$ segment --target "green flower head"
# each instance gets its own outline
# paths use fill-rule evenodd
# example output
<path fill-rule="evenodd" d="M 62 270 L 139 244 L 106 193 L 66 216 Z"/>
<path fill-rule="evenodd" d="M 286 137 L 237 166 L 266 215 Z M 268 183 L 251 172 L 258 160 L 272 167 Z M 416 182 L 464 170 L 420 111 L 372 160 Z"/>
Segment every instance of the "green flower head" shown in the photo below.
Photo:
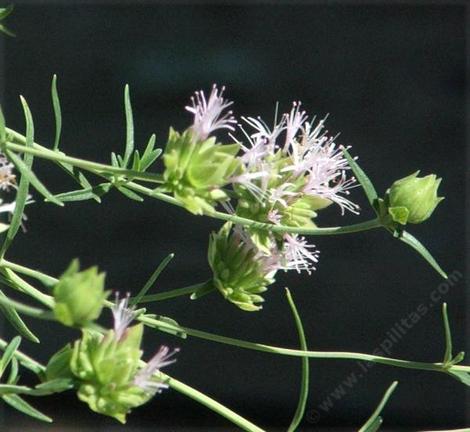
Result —
<path fill-rule="evenodd" d="M 204 141 L 198 141 L 193 131 L 190 129 L 181 134 L 171 129 L 163 158 L 165 166 L 163 190 L 172 193 L 176 199 L 182 203 L 186 209 L 195 214 L 213 213 L 213 207 L 216 203 L 228 200 L 228 195 L 220 188 L 229 183 L 231 177 L 240 166 L 236 156 L 239 150 L 239 144 L 224 145 L 216 143 L 215 138 L 209 138 Z"/>
<path fill-rule="evenodd" d="M 79 260 L 73 260 L 69 267 L 60 278 L 53 291 L 55 301 L 54 312 L 56 318 L 62 323 L 67 326 L 82 327 L 98 318 L 101 313 L 104 301 L 110 293 L 104 290 L 105 273 L 99 273 L 97 267 L 92 267 L 84 271 L 80 271 Z"/>
<path fill-rule="evenodd" d="M 444 198 L 437 196 L 437 191 L 442 179 L 433 174 L 423 177 L 418 177 L 419 171 L 394 182 L 387 192 L 386 201 L 388 204 L 388 213 L 395 222 L 404 225 L 408 223 L 416 224 L 424 221 L 429 218 L 437 206 Z"/>
<path fill-rule="evenodd" d="M 129 295 L 122 299 L 116 296 L 116 302 L 112 309 L 114 320 L 114 328 L 103 334 L 87 329 L 82 330 L 82 338 L 74 343 L 72 348 L 67 347 L 54 355 L 48 365 L 47 369 L 52 377 L 67 377 L 65 365 L 68 359 L 69 369 L 77 385 L 79 399 L 87 403 L 93 411 L 112 417 L 124 424 L 131 410 L 149 401 L 155 394 L 168 386 L 164 379 L 160 375 L 160 369 L 174 362 L 173 356 L 178 350 L 170 351 L 168 347 L 162 345 L 157 353 L 146 363 L 141 360 L 142 352 L 141 347 L 143 332 L 143 324 L 128 327 L 135 315 L 133 308 L 129 308 Z"/>
<path fill-rule="evenodd" d="M 230 182 L 231 177 L 240 169 L 240 163 L 236 156 L 240 148 L 239 144 L 224 145 L 217 143 L 215 138 L 209 136 L 215 131 L 221 129 L 235 130 L 233 126 L 236 122 L 232 115 L 231 111 L 223 111 L 232 104 L 223 98 L 224 87 L 220 90 L 214 85 L 208 100 L 202 91 L 195 93 L 191 100 L 192 104 L 185 108 L 194 115 L 193 125 L 181 135 L 171 128 L 167 145 L 163 157 L 165 167 L 163 191 L 172 193 L 176 199 L 182 203 L 186 209 L 195 214 L 212 213 L 215 203 L 225 201 L 229 198 L 221 188 Z"/>
<path fill-rule="evenodd" d="M 274 282 L 274 278 L 277 268 L 274 264 L 274 257 L 261 254 L 253 243 L 248 238 L 244 240 L 241 233 L 237 231 L 231 231 L 231 224 L 227 222 L 218 233 L 213 233 L 210 238 L 208 254 L 208 260 L 213 273 L 213 283 L 226 299 L 238 306 L 241 310 L 250 311 L 256 311 L 261 309 L 260 303 L 265 300 L 259 295 L 266 291 L 268 286 Z"/>

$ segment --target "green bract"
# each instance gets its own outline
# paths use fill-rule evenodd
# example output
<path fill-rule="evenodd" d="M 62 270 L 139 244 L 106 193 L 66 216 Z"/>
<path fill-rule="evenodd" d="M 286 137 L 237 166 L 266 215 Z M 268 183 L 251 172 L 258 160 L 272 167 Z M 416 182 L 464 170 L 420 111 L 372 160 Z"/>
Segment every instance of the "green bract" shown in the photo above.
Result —
<path fill-rule="evenodd" d="M 256 311 L 262 308 L 256 304 L 265 301 L 259 294 L 267 290 L 267 286 L 274 282 L 274 272 L 267 269 L 262 258 L 257 257 L 257 250 L 243 243 L 237 235 L 231 231 L 231 223 L 226 223 L 218 233 L 213 233 L 210 238 L 208 253 L 208 260 L 213 273 L 213 283 L 226 299 L 235 304 L 241 309 L 247 311 Z"/>
<path fill-rule="evenodd" d="M 402 179 L 395 181 L 387 192 L 388 208 L 388 212 L 394 221 L 403 225 L 410 223 L 416 224 L 424 221 L 430 217 L 436 207 L 444 198 L 437 196 L 437 192 L 441 179 L 432 174 L 424 177 L 418 177 L 419 171 L 418 171 Z"/>
<path fill-rule="evenodd" d="M 165 166 L 163 191 L 172 193 L 176 199 L 182 203 L 186 209 L 195 214 L 213 213 L 213 206 L 218 202 L 225 201 L 229 198 L 221 188 L 228 183 L 230 178 L 240 168 L 240 163 L 236 157 L 239 150 L 239 144 L 222 145 L 216 142 L 215 138 L 211 137 L 204 141 L 197 141 L 192 132 L 188 130 L 181 134 L 170 128 L 169 139 L 163 157 Z"/>
<path fill-rule="evenodd" d="M 79 382 L 78 393 L 79 399 L 87 403 L 93 411 L 115 418 L 123 424 L 126 420 L 126 415 L 134 408 L 143 404 L 149 400 L 151 396 L 132 382 L 137 371 L 142 352 L 140 348 L 143 330 L 143 326 L 139 324 L 128 329 L 120 340 L 116 339 L 114 331 L 109 331 L 104 335 L 88 330 L 83 330 L 83 337 L 74 344 L 70 367 L 73 374 Z"/>
<path fill-rule="evenodd" d="M 98 318 L 102 310 L 104 301 L 109 293 L 104 288 L 105 273 L 98 273 L 97 267 L 92 267 L 83 271 L 79 271 L 79 260 L 73 260 L 69 267 L 61 277 L 55 286 L 53 292 L 55 301 L 54 314 L 59 321 L 68 326 L 81 327 Z"/>

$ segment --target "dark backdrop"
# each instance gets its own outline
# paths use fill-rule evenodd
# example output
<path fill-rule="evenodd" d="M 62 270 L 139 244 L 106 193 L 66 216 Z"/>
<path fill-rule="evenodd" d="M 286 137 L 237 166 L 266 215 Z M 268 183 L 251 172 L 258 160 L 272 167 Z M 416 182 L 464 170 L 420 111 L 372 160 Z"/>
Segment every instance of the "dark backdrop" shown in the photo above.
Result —
<path fill-rule="evenodd" d="M 136 141 L 141 147 L 153 131 L 163 145 L 170 124 L 182 130 L 191 120 L 183 108 L 193 90 L 225 83 L 237 114 L 272 116 L 276 100 L 287 111 L 292 100 L 301 100 L 311 114 L 331 114 L 328 122 L 331 133 L 341 132 L 339 142 L 349 145 L 382 193 L 394 180 L 419 169 L 443 176 L 442 193 L 447 197 L 428 223 L 413 228 L 413 233 L 423 240 L 446 270 L 465 273 L 464 215 L 465 155 L 464 143 L 465 7 L 457 5 L 294 5 L 160 5 L 156 4 L 56 5 L 51 4 L 19 4 L 9 23 L 18 36 L 4 40 L 3 106 L 10 126 L 24 130 L 18 94 L 27 97 L 34 115 L 39 143 L 52 143 L 53 123 L 49 92 L 51 74 L 58 73 L 64 114 L 63 150 L 73 155 L 107 162 L 111 151 L 120 151 L 124 142 L 123 85 L 130 83 L 136 122 Z M 290 286 L 304 321 L 311 349 L 371 352 L 381 345 L 396 322 L 418 309 L 442 281 L 420 257 L 382 231 L 333 238 L 323 237 L 314 240 L 322 252 L 318 270 L 312 275 L 282 274 L 267 295 L 263 312 L 250 314 L 238 310 L 214 294 L 197 302 L 180 299 L 151 306 L 152 311 L 173 317 L 183 325 L 282 346 L 297 347 L 297 337 L 282 287 Z M 160 291 L 203 281 L 211 275 L 206 260 L 207 234 L 219 226 L 218 221 L 197 217 L 158 201 L 132 202 L 113 191 L 100 205 L 93 202 L 67 205 L 65 209 L 41 203 L 28 208 L 28 234 L 18 236 L 9 258 L 57 275 L 77 256 L 86 265 L 97 264 L 107 272 L 108 287 L 122 291 L 139 289 L 159 261 L 172 251 L 176 257 L 157 283 Z M 311 395 L 308 406 L 310 422 L 305 421 L 302 430 L 343 425 L 354 429 L 366 420 L 393 379 L 401 382 L 385 412 L 386 425 L 393 430 L 465 426 L 465 388 L 448 376 L 376 366 L 364 375 L 354 361 L 312 361 Z M 285 427 L 295 409 L 300 373 L 300 360 L 229 348 L 194 339 L 184 341 L 146 331 L 146 346 L 152 351 L 162 342 L 182 347 L 177 364 L 171 367 L 172 375 L 204 391 L 267 428 Z M 170 390 L 130 415 L 128 425 L 175 429 L 185 426 L 229 428 L 229 424 L 204 408 Z M 437 305 L 392 348 L 393 357 L 439 362 L 443 351 L 443 333 Z M 37 401 L 37 405 L 57 419 L 57 430 L 80 422 L 82 431 L 114 426 L 113 420 L 91 413 L 71 394 Z M 449 303 L 457 350 L 465 347 L 465 277 L 459 279 L 441 299 Z M 22 348 L 44 360 L 73 335 L 56 325 L 40 323 L 41 346 L 25 343 Z M 354 223 L 372 216 L 359 189 L 352 196 L 365 207 L 361 216 L 337 216 L 336 208 L 323 213 L 319 221 L 324 225 Z M 72 187 L 61 171 L 37 161 L 37 173 L 54 192 Z M 5 422 L 15 431 L 20 425 L 39 429 L 39 425 L 7 409 Z M 360 376 L 357 383 L 337 399 L 330 394 L 352 373 Z M 324 408 L 327 400 L 333 400 L 331 408 Z"/>

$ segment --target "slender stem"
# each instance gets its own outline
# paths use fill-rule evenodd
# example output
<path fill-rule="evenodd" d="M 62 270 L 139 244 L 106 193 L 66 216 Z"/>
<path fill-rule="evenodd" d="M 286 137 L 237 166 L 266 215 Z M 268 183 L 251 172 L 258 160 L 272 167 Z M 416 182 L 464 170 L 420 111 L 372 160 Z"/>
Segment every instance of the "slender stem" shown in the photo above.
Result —
<path fill-rule="evenodd" d="M 55 285 L 59 280 L 46 274 L 15 263 L 8 261 L 5 259 L 0 259 L 0 267 L 5 267 L 9 268 L 14 271 L 34 278 L 38 280 L 48 286 Z"/>
<path fill-rule="evenodd" d="M 411 361 L 385 357 L 369 354 L 350 352 L 338 352 L 306 351 L 279 347 L 256 343 L 214 334 L 190 328 L 175 325 L 142 315 L 138 320 L 152 327 L 160 328 L 170 330 L 175 333 L 186 333 L 187 335 L 211 341 L 257 351 L 297 357 L 304 357 L 324 359 L 344 359 L 365 361 L 377 363 L 403 368 L 442 372 L 446 371 L 443 363 L 431 363 Z M 470 373 L 470 366 L 460 366 L 460 369 Z"/>
<path fill-rule="evenodd" d="M 92 172 L 106 178 L 106 174 L 118 174 L 129 177 L 131 179 L 138 179 L 146 181 L 161 182 L 161 175 L 127 170 L 109 165 L 97 163 L 77 158 L 71 157 L 59 152 L 53 151 L 36 143 L 34 143 L 32 148 L 7 141 L 4 145 L 9 149 L 13 151 L 29 153 L 39 157 L 75 166 Z M 294 233 L 308 235 L 334 235 L 354 233 L 378 228 L 382 226 L 379 218 L 347 226 L 337 227 L 311 228 L 293 227 L 264 223 L 234 215 L 214 210 L 214 211 L 205 215 L 220 220 L 229 221 L 243 226 L 280 233 Z M 164 193 L 146 187 L 132 181 L 127 181 L 125 185 L 127 188 L 147 196 L 161 200 L 170 204 L 182 207 L 182 204 L 174 198 Z M 18 142 L 25 143 L 25 137 L 12 129 L 6 128 L 8 134 Z"/>
<path fill-rule="evenodd" d="M 3 264 L 3 272 L 5 276 L 5 281 L 11 286 L 17 289 L 35 299 L 41 303 L 51 308 L 54 306 L 54 299 L 50 296 L 43 293 L 39 290 L 31 285 L 20 277 L 12 270 Z M 0 262 L 0 268 L 2 265 L 0 260 Z"/>
<path fill-rule="evenodd" d="M 193 388 L 165 374 L 161 373 L 163 379 L 171 388 L 196 401 L 229 420 L 244 430 L 250 432 L 264 432 L 262 429 L 223 405 L 208 396 Z"/>
<path fill-rule="evenodd" d="M 173 333 L 180 334 L 185 334 L 202 339 L 219 343 L 262 352 L 298 357 L 305 357 L 323 359 L 340 359 L 357 360 L 377 363 L 392 366 L 409 369 L 443 372 L 448 372 L 443 362 L 431 363 L 412 361 L 391 358 L 369 354 L 350 352 L 335 352 L 313 351 L 306 351 L 273 346 L 238 339 L 219 335 L 173 324 L 144 315 L 140 315 L 135 319 L 151 327 L 159 329 L 168 330 Z M 47 276 L 51 281 L 56 279 L 35 270 L 28 269 L 28 274 L 39 279 L 43 278 Z M 7 268 L 14 266 L 18 272 L 25 267 L 2 260 L 0 265 Z M 470 373 L 470 366 L 458 365 L 453 365 L 452 370 Z M 45 296 L 50 301 L 54 300 L 49 296 Z M 106 305 L 113 305 L 109 301 Z"/>
<path fill-rule="evenodd" d="M 214 211 L 206 215 L 217 219 L 235 223 L 236 224 L 257 229 L 266 230 L 279 233 L 294 233 L 308 235 L 332 235 L 347 234 L 370 230 L 382 227 L 381 221 L 377 218 L 347 226 L 333 227 L 314 228 L 294 227 L 282 225 L 277 225 L 259 222 L 254 220 L 214 210 Z M 142 194 L 162 200 L 181 207 L 181 204 L 167 195 L 133 182 L 127 182 L 126 187 Z"/>
<path fill-rule="evenodd" d="M 126 169 L 110 165 L 93 162 L 78 158 L 68 156 L 61 152 L 50 150 L 36 143 L 34 143 L 32 148 L 24 145 L 8 141 L 4 145 L 10 150 L 22 152 L 46 159 L 71 165 L 91 171 L 108 173 L 126 176 L 133 178 L 157 183 L 161 183 L 162 179 L 159 174 L 155 174 L 131 170 Z M 15 132 L 16 136 L 23 136 Z M 14 132 L 10 129 L 6 129 L 10 132 Z"/>

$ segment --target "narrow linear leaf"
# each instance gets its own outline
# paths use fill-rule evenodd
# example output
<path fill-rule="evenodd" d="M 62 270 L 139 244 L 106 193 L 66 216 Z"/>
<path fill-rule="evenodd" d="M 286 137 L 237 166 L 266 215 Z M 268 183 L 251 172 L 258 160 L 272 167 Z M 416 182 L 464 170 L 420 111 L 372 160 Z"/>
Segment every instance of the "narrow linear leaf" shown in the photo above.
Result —
<path fill-rule="evenodd" d="M 448 317 L 447 308 L 447 304 L 443 302 L 442 308 L 443 322 L 444 326 L 445 338 L 445 352 L 443 362 L 444 364 L 449 363 L 452 359 L 452 353 L 453 349 L 452 342 L 452 338 L 450 326 Z"/>
<path fill-rule="evenodd" d="M 4 353 L 0 361 L 0 377 L 3 377 L 2 376 L 9 364 L 12 360 L 16 351 L 20 345 L 21 341 L 21 337 L 19 336 L 15 336 L 7 346 L 4 351 Z"/>
<path fill-rule="evenodd" d="M 368 420 L 359 430 L 359 432 L 373 432 L 377 431 L 380 426 L 382 422 L 382 418 L 380 416 L 381 413 L 388 401 L 398 384 L 395 380 L 390 386 L 385 393 L 382 399 L 376 409 L 372 415 Z"/>
<path fill-rule="evenodd" d="M 376 210 L 375 206 L 377 201 L 378 197 L 377 193 L 370 179 L 360 167 L 354 159 L 349 153 L 345 147 L 342 150 L 355 176 L 361 185 L 366 195 L 371 206 Z"/>
<path fill-rule="evenodd" d="M 308 398 L 309 386 L 309 361 L 308 357 L 304 357 L 301 359 L 302 363 L 302 373 L 301 384 L 299 394 L 299 398 L 296 410 L 294 416 L 288 429 L 288 432 L 294 432 L 297 428 L 303 419 Z M 286 294 L 295 322 L 299 338 L 301 350 L 308 351 L 307 343 L 301 319 L 290 292 L 286 287 Z"/>
<path fill-rule="evenodd" d="M 198 288 L 191 294 L 190 299 L 193 300 L 197 300 L 211 293 L 216 290 L 216 288 L 212 280 L 213 279 L 211 279 L 202 284 L 200 288 Z"/>
<path fill-rule="evenodd" d="M 98 202 L 102 202 L 101 201 L 100 197 L 106 194 L 111 189 L 112 185 L 109 183 L 102 183 L 97 186 L 66 192 L 60 194 L 54 195 L 63 202 L 85 201 L 91 199 L 98 199 Z"/>
<path fill-rule="evenodd" d="M 2 110 L 0 106 L 0 144 L 3 146 L 6 141 L 6 124 L 4 115 Z"/>
<path fill-rule="evenodd" d="M 29 389 L 28 394 L 34 396 L 43 396 L 50 395 L 56 393 L 60 393 L 73 388 L 73 380 L 64 378 L 59 378 L 42 383 L 38 385 L 33 389 Z"/>
<path fill-rule="evenodd" d="M 54 163 L 62 169 L 79 184 L 83 189 L 93 187 L 84 174 L 76 167 L 66 163 L 60 162 L 55 161 Z M 100 197 L 94 197 L 95 201 L 101 202 Z"/>
<path fill-rule="evenodd" d="M 167 317 L 159 315 L 153 314 L 145 314 L 145 318 L 149 318 L 152 320 L 151 322 L 147 321 L 143 321 L 144 325 L 145 325 L 151 328 L 158 328 L 158 330 L 175 336 L 183 339 L 187 339 L 187 333 L 183 329 L 174 319 Z M 159 327 L 158 324 L 159 323 L 169 324 L 173 328 L 165 327 Z"/>
<path fill-rule="evenodd" d="M 19 411 L 27 415 L 37 419 L 41 421 L 52 423 L 52 419 L 33 407 L 27 402 L 18 395 L 9 395 L 7 396 L 2 396 L 2 399 L 8 404 Z"/>
<path fill-rule="evenodd" d="M 133 305 L 139 304 L 140 300 L 144 297 L 156 281 L 163 270 L 166 268 L 170 261 L 175 257 L 173 253 L 167 256 L 157 267 L 145 284 L 135 297 L 131 299 L 130 303 L 131 307 Z"/>
<path fill-rule="evenodd" d="M 421 242 L 412 235 L 406 231 L 403 231 L 399 237 L 399 239 L 410 246 L 414 249 L 434 268 L 443 278 L 447 279 L 448 277 L 447 275 L 432 256 L 428 250 L 424 246 Z"/>
<path fill-rule="evenodd" d="M 139 202 L 143 202 L 144 200 L 141 196 L 127 188 L 123 186 L 116 186 L 117 190 L 127 197 L 135 201 Z"/>
<path fill-rule="evenodd" d="M 129 86 L 130 85 L 126 84 L 124 94 L 125 115 L 126 119 L 126 144 L 124 156 L 123 161 L 121 167 L 126 168 L 134 150 L 134 128 L 132 108 L 130 99 Z"/>
<path fill-rule="evenodd" d="M 9 376 L 7 382 L 9 384 L 16 384 L 16 383 L 18 379 L 19 363 L 17 359 L 14 357 L 12 358 Z"/>
<path fill-rule="evenodd" d="M 143 172 L 148 169 L 162 153 L 162 149 L 154 149 L 155 144 L 156 140 L 156 135 L 153 133 L 149 140 L 146 148 L 141 158 L 140 168 Z"/>
<path fill-rule="evenodd" d="M 4 293 L 0 290 L 0 311 L 20 335 L 33 342 L 38 343 L 40 342 L 36 335 L 30 330 L 18 314 L 14 307 L 11 305 L 6 303 L 4 300 L 9 300 Z"/>
<path fill-rule="evenodd" d="M 29 186 L 29 181 L 28 177 L 22 175 L 18 186 L 15 203 L 15 207 L 12 216 L 10 226 L 0 250 L 0 256 L 3 257 L 16 235 L 21 225 L 25 206 L 28 198 Z M 21 97 L 21 101 L 23 108 L 26 121 L 26 139 L 25 143 L 26 147 L 32 147 L 34 139 L 34 126 L 31 113 L 25 99 Z M 24 154 L 24 164 L 28 171 L 31 170 L 33 162 L 33 155 Z"/>
<path fill-rule="evenodd" d="M 113 151 L 111 154 L 111 165 L 114 167 L 119 167 L 119 162 L 115 153 Z"/>
<path fill-rule="evenodd" d="M 470 388 L 470 373 L 463 371 L 457 370 L 453 370 L 451 367 L 448 372 L 451 376 L 467 386 L 469 386 Z"/>
<path fill-rule="evenodd" d="M 31 389 L 29 387 L 11 384 L 0 384 L 0 396 L 19 394 L 28 394 Z"/>
<path fill-rule="evenodd" d="M 62 124 L 61 110 L 60 101 L 58 94 L 57 87 L 57 76 L 58 75 L 54 74 L 52 79 L 51 90 L 51 95 L 52 101 L 55 120 L 55 138 L 53 148 L 54 151 L 58 151 L 61 134 Z"/>
<path fill-rule="evenodd" d="M 26 165 L 21 158 L 14 153 L 7 150 L 6 153 L 8 157 L 23 176 L 27 177 L 30 184 L 42 195 L 49 201 L 59 206 L 65 205 L 53 195 L 44 185 L 37 177 Z"/>

